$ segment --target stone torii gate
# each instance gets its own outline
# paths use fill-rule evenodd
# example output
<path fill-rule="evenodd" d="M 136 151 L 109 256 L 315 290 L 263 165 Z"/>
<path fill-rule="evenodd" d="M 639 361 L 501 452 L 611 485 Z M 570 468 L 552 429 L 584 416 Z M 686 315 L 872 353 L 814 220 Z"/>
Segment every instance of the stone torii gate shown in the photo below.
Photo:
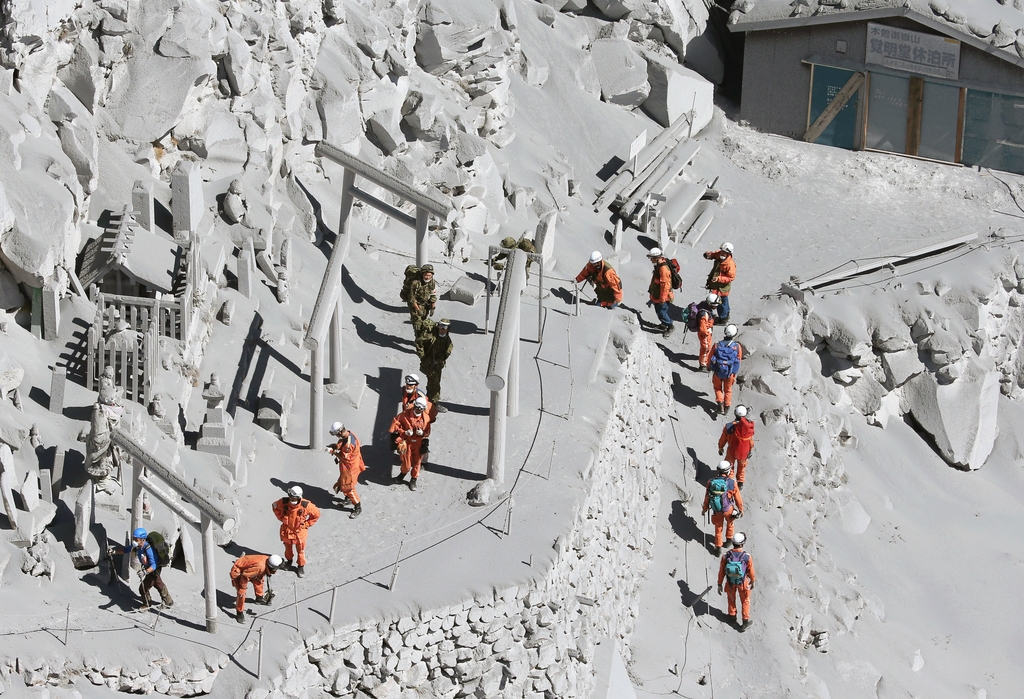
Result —
<path fill-rule="evenodd" d="M 217 595 L 216 590 L 213 527 L 214 522 L 225 530 L 233 529 L 237 520 L 237 513 L 234 508 L 212 500 L 185 480 L 180 473 L 173 471 L 170 466 L 159 459 L 123 428 L 115 427 L 111 432 L 112 441 L 133 458 L 132 497 L 132 531 L 142 526 L 143 514 L 143 490 L 148 491 L 182 519 L 201 529 L 204 576 L 204 590 L 206 605 L 206 628 L 209 633 L 217 633 Z M 151 476 L 159 477 L 167 486 L 184 500 L 198 509 L 200 513 L 199 518 L 185 507 L 183 502 L 176 500 L 160 485 L 153 480 Z"/>
<path fill-rule="evenodd" d="M 453 210 L 451 206 L 428 193 L 418 191 L 409 184 L 381 170 L 330 144 L 322 142 L 316 146 L 315 153 L 344 167 L 340 219 L 336 239 L 309 322 L 302 346 L 310 351 L 310 431 L 309 448 L 316 449 L 323 443 L 323 386 L 324 382 L 323 349 L 324 336 L 329 335 L 330 383 L 340 383 L 342 371 L 342 334 L 341 275 L 350 244 L 349 221 L 354 200 L 358 199 L 416 231 L 416 264 L 421 267 L 429 262 L 428 245 L 428 225 L 430 214 L 446 222 Z M 355 186 L 355 179 L 357 175 L 416 206 L 416 216 L 410 215 Z"/>

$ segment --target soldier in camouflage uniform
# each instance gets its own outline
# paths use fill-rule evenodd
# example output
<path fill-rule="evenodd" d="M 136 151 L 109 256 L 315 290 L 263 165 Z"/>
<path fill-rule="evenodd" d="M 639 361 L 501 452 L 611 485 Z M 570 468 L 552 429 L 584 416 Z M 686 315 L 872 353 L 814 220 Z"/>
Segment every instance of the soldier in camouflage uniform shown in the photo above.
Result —
<path fill-rule="evenodd" d="M 437 300 L 436 289 L 436 283 L 433 278 L 433 266 L 428 264 L 420 268 L 419 278 L 413 280 L 409 288 L 408 305 L 410 316 L 417 341 L 428 329 L 429 316 L 433 314 Z"/>
<path fill-rule="evenodd" d="M 427 396 L 440 413 L 447 412 L 447 408 L 440 404 L 441 377 L 444 366 L 453 349 L 452 341 L 448 333 L 450 320 L 442 319 L 436 323 L 426 320 L 430 325 L 423 335 L 417 338 L 417 353 L 421 359 L 420 368 L 421 372 L 427 377 Z"/>
<path fill-rule="evenodd" d="M 533 240 L 526 238 L 525 234 L 517 241 L 511 236 L 504 238 L 500 243 L 501 247 L 509 250 L 518 248 L 520 250 L 530 253 L 537 253 Z M 499 271 L 504 269 L 504 260 L 508 258 L 508 253 L 500 253 L 493 258 L 492 267 Z M 528 259 L 526 265 L 527 280 L 529 277 L 529 270 L 533 260 Z"/>

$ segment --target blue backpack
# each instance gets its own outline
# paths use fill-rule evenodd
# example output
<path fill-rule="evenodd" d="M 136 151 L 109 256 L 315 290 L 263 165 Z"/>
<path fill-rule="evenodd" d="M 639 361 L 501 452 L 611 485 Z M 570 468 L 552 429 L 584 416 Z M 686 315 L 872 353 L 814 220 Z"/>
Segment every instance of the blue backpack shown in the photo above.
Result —
<path fill-rule="evenodd" d="M 741 585 L 745 579 L 749 557 L 746 552 L 741 552 L 731 551 L 726 554 L 725 575 L 728 582 L 733 585 Z"/>
<path fill-rule="evenodd" d="M 729 479 L 722 477 L 715 477 L 709 483 L 709 504 L 711 509 L 716 512 L 721 513 L 725 512 L 731 508 L 732 502 L 728 494 L 730 487 Z"/>
<path fill-rule="evenodd" d="M 711 358 L 710 363 L 716 374 L 719 378 L 724 379 L 738 372 L 740 364 L 738 343 L 731 340 L 722 340 L 716 344 Z"/>

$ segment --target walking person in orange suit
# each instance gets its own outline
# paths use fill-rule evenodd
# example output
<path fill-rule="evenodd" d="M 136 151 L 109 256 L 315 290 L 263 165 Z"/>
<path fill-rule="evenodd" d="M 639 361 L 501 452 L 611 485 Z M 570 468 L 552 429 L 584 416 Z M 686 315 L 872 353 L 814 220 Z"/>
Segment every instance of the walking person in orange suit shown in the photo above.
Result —
<path fill-rule="evenodd" d="M 739 532 L 732 537 L 733 549 L 722 556 L 718 576 L 718 591 L 721 595 L 723 591 L 723 581 L 728 602 L 728 614 L 735 621 L 737 612 L 736 597 L 738 592 L 740 600 L 742 615 L 742 620 L 736 623 L 738 630 L 745 631 L 750 626 L 750 594 L 754 587 L 756 577 L 752 557 L 743 548 L 746 538 L 745 533 Z"/>
<path fill-rule="evenodd" d="M 430 435 L 431 420 L 427 411 L 428 403 L 426 397 L 419 397 L 414 400 L 412 405 L 394 418 L 389 431 L 393 433 L 398 433 L 396 443 L 401 459 L 401 471 L 394 482 L 403 482 L 405 474 L 410 473 L 409 489 L 415 491 L 417 487 L 417 480 L 420 474 L 424 443 Z"/>
<path fill-rule="evenodd" d="M 367 469 L 361 454 L 361 445 L 357 437 L 340 422 L 334 422 L 329 433 L 337 437 L 337 442 L 328 449 L 334 456 L 339 468 L 339 478 L 333 487 L 334 493 L 341 493 L 353 507 L 349 519 L 357 518 L 362 512 L 361 502 L 357 492 L 358 476 Z"/>
<path fill-rule="evenodd" d="M 714 344 L 709 365 L 713 372 L 712 378 L 717 404 L 720 414 L 724 415 L 731 406 L 732 391 L 743 357 L 743 347 L 734 339 L 738 332 L 738 328 L 731 324 L 725 328 L 724 339 Z"/>
<path fill-rule="evenodd" d="M 244 606 L 249 583 L 253 584 L 256 604 L 268 605 L 273 595 L 269 592 L 264 593 L 264 582 L 265 576 L 274 574 L 281 566 L 283 562 L 281 557 L 277 555 L 250 554 L 242 556 L 235 561 L 230 572 L 230 577 L 232 584 L 236 591 L 236 619 L 240 624 L 245 622 Z"/>
<path fill-rule="evenodd" d="M 697 305 L 697 335 L 699 343 L 699 353 L 698 362 L 700 370 L 710 371 L 709 363 L 711 358 L 711 353 L 713 342 L 713 329 L 715 325 L 715 311 L 719 303 L 719 296 L 714 293 L 709 293 L 704 301 Z"/>
<path fill-rule="evenodd" d="M 579 282 L 589 281 L 593 283 L 598 303 L 601 307 L 612 309 L 617 308 L 622 302 L 622 286 L 620 278 L 612 266 L 605 261 L 602 254 L 598 251 L 594 251 L 591 256 L 589 262 L 577 276 L 574 281 Z"/>
<path fill-rule="evenodd" d="M 280 537 L 284 545 L 284 568 L 292 569 L 293 563 L 293 547 L 297 560 L 296 574 L 300 577 L 304 576 L 305 553 L 308 531 L 318 520 L 321 514 L 317 506 L 307 500 L 302 499 L 302 488 L 294 485 L 288 491 L 287 496 L 275 501 L 272 508 L 275 515 L 281 523 Z"/>
<path fill-rule="evenodd" d="M 736 265 L 733 256 L 733 244 L 726 242 L 717 250 L 705 252 L 703 258 L 715 261 L 707 279 L 706 288 L 710 291 L 716 293 L 720 298 L 720 304 L 718 311 L 717 324 L 723 325 L 728 322 L 730 314 L 729 296 L 731 288 L 731 283 L 736 279 Z"/>
<path fill-rule="evenodd" d="M 725 529 L 725 539 L 731 539 L 734 531 L 734 521 L 742 516 L 744 507 L 742 496 L 736 484 L 735 480 L 729 477 L 732 466 L 728 461 L 722 461 L 717 468 L 717 474 L 708 481 L 702 512 L 704 514 L 711 512 L 711 520 L 715 528 L 715 555 L 719 555 L 723 542 L 723 529 Z"/>
<path fill-rule="evenodd" d="M 753 449 L 755 426 L 754 422 L 747 418 L 747 407 L 738 404 L 734 412 L 735 420 L 724 425 L 719 441 L 719 455 L 725 455 L 725 460 L 734 465 L 734 470 L 729 476 L 735 476 L 739 489 L 743 488 L 748 458 Z"/>

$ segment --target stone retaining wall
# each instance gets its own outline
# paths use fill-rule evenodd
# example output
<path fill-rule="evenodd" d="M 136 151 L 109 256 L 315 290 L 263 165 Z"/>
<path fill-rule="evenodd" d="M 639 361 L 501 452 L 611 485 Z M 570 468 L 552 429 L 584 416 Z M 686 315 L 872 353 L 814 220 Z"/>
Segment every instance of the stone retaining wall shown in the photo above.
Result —
<path fill-rule="evenodd" d="M 656 533 L 664 423 L 672 399 L 665 356 L 642 333 L 638 333 L 621 365 L 622 375 L 598 455 L 583 475 L 589 480 L 587 497 L 580 507 L 569 533 L 555 541 L 557 556 L 552 567 L 529 585 L 496 590 L 485 598 L 468 599 L 460 604 L 409 616 L 364 622 L 315 634 L 292 654 L 284 676 L 249 692 L 248 698 L 297 697 L 320 688 L 335 696 L 386 699 L 477 697 L 528 699 L 589 697 L 594 686 L 594 645 L 601 637 L 615 637 L 628 657 L 629 640 L 638 611 L 638 589 L 649 560 Z"/>

